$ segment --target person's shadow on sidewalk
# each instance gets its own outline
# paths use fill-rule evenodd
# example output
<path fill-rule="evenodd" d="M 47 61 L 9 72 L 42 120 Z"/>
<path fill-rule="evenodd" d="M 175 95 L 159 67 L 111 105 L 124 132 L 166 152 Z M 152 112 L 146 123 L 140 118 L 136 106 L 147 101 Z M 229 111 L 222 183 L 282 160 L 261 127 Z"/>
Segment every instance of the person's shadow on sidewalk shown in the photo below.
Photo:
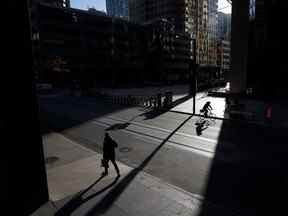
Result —
<path fill-rule="evenodd" d="M 70 215 L 78 208 L 83 204 L 93 198 L 99 195 L 107 190 L 117 183 L 118 179 L 119 181 L 120 176 L 117 176 L 112 183 L 111 183 L 102 189 L 95 193 L 88 196 L 89 197 L 83 198 L 83 195 L 87 192 L 105 177 L 106 176 L 101 175 L 96 181 L 85 189 L 86 190 L 81 191 L 78 193 L 69 201 L 57 211 L 54 215 L 57 216 L 66 216 Z"/>
<path fill-rule="evenodd" d="M 141 115 L 137 115 L 131 118 L 131 119 L 126 122 L 122 123 L 117 123 L 112 125 L 105 129 L 107 131 L 119 130 L 127 128 L 131 123 L 131 122 L 137 118 L 138 117 L 144 114 L 139 114 Z"/>

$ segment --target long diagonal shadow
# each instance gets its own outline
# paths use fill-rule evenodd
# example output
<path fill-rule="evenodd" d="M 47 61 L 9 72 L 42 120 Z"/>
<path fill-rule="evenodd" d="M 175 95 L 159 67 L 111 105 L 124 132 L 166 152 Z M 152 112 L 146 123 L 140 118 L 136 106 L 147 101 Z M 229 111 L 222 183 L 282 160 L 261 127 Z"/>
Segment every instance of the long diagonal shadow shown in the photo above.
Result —
<path fill-rule="evenodd" d="M 87 197 L 88 198 L 83 199 L 82 196 L 87 192 L 101 180 L 104 176 L 100 176 L 94 183 L 89 186 L 84 190 L 75 195 L 73 198 L 57 211 L 54 215 L 57 216 L 66 216 L 70 215 L 78 208 L 84 203 L 96 196 L 102 193 L 107 190 L 114 185 L 118 181 L 119 177 L 119 176 L 116 177 L 113 182 L 108 185 L 102 189 L 95 193 Z"/>
<path fill-rule="evenodd" d="M 161 142 L 161 144 L 155 148 L 153 152 L 136 168 L 134 169 L 119 182 L 109 193 L 105 196 L 92 208 L 86 213 L 86 216 L 94 216 L 96 212 L 99 213 L 105 213 L 113 204 L 121 194 L 129 185 L 139 172 L 143 170 L 151 160 L 158 152 L 163 146 L 180 128 L 188 121 L 194 116 L 192 115 L 185 120 Z"/>
<path fill-rule="evenodd" d="M 140 115 L 136 115 L 126 122 L 124 123 L 117 123 L 110 126 L 106 129 L 104 130 L 108 131 L 119 130 L 127 128 L 136 118 L 143 115 L 144 114 L 138 114 Z"/>

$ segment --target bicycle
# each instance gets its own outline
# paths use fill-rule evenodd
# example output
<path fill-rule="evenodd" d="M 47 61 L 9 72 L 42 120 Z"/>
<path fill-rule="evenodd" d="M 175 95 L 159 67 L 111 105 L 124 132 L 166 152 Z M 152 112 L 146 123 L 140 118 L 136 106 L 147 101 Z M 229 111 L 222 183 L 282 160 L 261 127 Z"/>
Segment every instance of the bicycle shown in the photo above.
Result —
<path fill-rule="evenodd" d="M 216 120 L 215 118 L 216 116 L 210 109 L 207 115 L 208 117 L 207 119 L 204 115 L 200 115 L 197 121 L 196 120 L 196 124 L 202 124 L 205 120 L 205 122 L 204 126 L 208 126 L 212 124 L 216 124 Z"/>
<path fill-rule="evenodd" d="M 215 124 L 216 122 L 216 115 L 210 110 L 208 113 L 208 117 L 211 122 Z"/>

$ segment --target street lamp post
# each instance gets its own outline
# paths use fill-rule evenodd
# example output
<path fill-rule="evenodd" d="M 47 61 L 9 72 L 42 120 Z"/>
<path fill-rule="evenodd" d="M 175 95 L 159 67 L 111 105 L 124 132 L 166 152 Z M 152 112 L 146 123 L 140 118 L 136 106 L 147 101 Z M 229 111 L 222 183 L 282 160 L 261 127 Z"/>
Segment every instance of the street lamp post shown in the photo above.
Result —
<path fill-rule="evenodd" d="M 190 60 L 189 64 L 190 82 L 190 95 L 194 96 L 193 97 L 193 116 L 195 113 L 196 102 L 197 84 L 197 69 L 196 52 L 196 38 L 194 38 L 192 39 L 193 43 L 193 60 Z"/>

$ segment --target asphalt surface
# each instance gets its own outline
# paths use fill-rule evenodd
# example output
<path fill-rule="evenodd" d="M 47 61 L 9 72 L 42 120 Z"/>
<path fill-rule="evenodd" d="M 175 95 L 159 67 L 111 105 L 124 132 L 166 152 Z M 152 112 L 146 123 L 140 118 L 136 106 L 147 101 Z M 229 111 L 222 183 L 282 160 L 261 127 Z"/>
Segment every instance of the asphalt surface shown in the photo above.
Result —
<path fill-rule="evenodd" d="M 203 195 L 205 199 L 219 206 L 246 211 L 246 215 L 262 215 L 272 211 L 274 216 L 285 207 L 285 198 L 287 190 L 287 174 L 286 170 L 288 149 L 287 144 L 287 129 L 275 129 L 265 126 L 243 122 L 233 122 L 217 120 L 202 131 L 202 135 L 198 137 L 196 130 L 198 117 L 194 116 L 169 112 L 163 113 L 154 113 L 142 108 L 132 107 L 128 108 L 118 105 L 104 103 L 101 98 L 67 97 L 59 97 L 55 98 L 40 99 L 40 114 L 43 135 L 52 130 L 60 132 L 71 139 L 93 150 L 101 152 L 105 128 L 110 130 L 111 135 L 118 143 L 117 159 L 129 166 L 136 168 L 141 167 L 144 171 L 169 183 L 192 193 Z M 202 215 L 210 214 L 203 209 Z"/>

